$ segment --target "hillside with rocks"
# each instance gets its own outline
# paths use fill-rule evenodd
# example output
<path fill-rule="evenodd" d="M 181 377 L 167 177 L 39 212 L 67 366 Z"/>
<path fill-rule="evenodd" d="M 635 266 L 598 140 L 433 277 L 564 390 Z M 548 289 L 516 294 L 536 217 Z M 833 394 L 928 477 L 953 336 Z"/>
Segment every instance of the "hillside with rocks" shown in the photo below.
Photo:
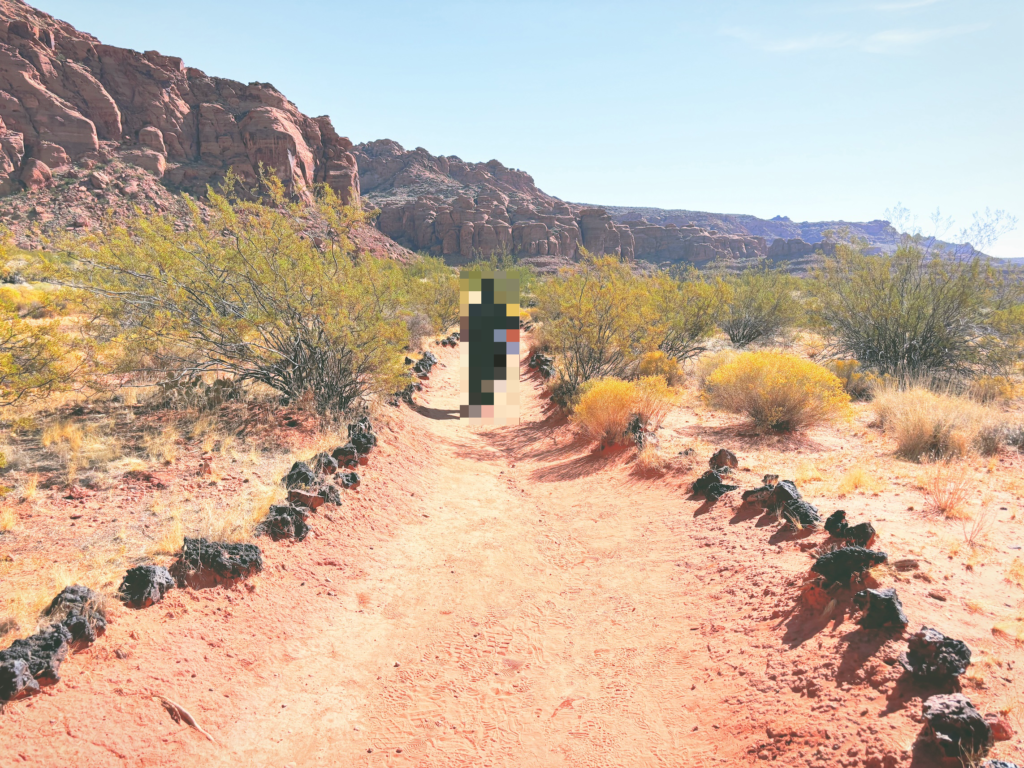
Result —
<path fill-rule="evenodd" d="M 381 211 L 377 223 L 381 231 L 407 247 L 439 255 L 453 263 L 467 263 L 479 255 L 500 252 L 517 253 L 542 270 L 572 261 L 583 247 L 594 253 L 614 253 L 630 260 L 641 260 L 661 265 L 687 262 L 702 265 L 714 260 L 747 261 L 767 256 L 771 249 L 763 236 L 736 235 L 698 226 L 650 223 L 642 220 L 619 220 L 604 208 L 564 202 L 539 190 L 530 175 L 492 160 L 486 163 L 471 163 L 454 156 L 434 156 L 421 147 L 407 152 L 395 141 L 381 140 L 354 146 L 363 197 Z"/>
<path fill-rule="evenodd" d="M 350 141 L 337 133 L 329 117 L 307 117 L 270 84 L 238 82 L 206 75 L 176 57 L 110 46 L 18 0 L 0 0 L 0 221 L 14 233 L 18 246 L 38 248 L 46 237 L 69 230 L 87 230 L 104 218 L 117 220 L 137 206 L 148 211 L 169 211 L 180 205 L 181 191 L 201 198 L 209 185 L 218 185 L 230 168 L 245 185 L 254 184 L 260 166 L 274 169 L 292 195 L 307 199 L 316 183 L 328 184 L 345 203 L 359 202 L 359 179 Z M 370 231 L 362 237 L 373 248 L 399 254 L 403 250 Z"/>

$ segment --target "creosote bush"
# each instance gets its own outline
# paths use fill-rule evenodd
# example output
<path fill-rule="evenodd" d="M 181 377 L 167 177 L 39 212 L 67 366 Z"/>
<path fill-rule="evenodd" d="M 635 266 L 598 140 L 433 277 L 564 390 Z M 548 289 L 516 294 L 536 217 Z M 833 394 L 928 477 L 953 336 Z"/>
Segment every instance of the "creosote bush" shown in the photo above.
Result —
<path fill-rule="evenodd" d="M 824 367 L 794 355 L 771 351 L 743 352 L 710 374 L 704 385 L 705 396 L 713 407 L 749 416 L 757 429 L 767 431 L 795 431 L 833 420 L 846 413 L 849 399 L 840 380 Z"/>
<path fill-rule="evenodd" d="M 778 340 L 788 329 L 795 325 L 802 315 L 802 307 L 796 294 L 798 281 L 783 269 L 766 264 L 743 271 L 740 275 L 728 277 L 726 284 L 732 293 L 719 321 L 720 326 L 735 347 L 740 348 L 753 344 L 764 344 Z"/>
<path fill-rule="evenodd" d="M 873 404 L 880 426 L 897 442 L 897 454 L 912 460 L 957 458 L 975 452 L 987 455 L 995 454 L 1006 440 L 1005 418 L 998 410 L 969 398 L 948 392 L 937 392 L 917 384 L 903 389 L 893 385 L 878 389 Z"/>
<path fill-rule="evenodd" d="M 1022 330 L 1024 285 L 1018 278 L 997 269 L 971 249 L 963 252 L 932 250 L 913 237 L 904 237 L 891 255 L 867 254 L 864 243 L 839 242 L 813 282 L 816 321 L 828 338 L 832 354 L 855 359 L 871 371 L 912 379 L 925 375 L 970 376 L 1014 369 L 1024 354 L 1024 334 Z"/>
<path fill-rule="evenodd" d="M 557 386 L 559 397 L 570 403 L 580 386 L 589 380 L 611 376 L 621 378 L 657 373 L 673 378 L 672 366 L 699 354 L 715 330 L 715 323 L 730 293 L 723 280 L 705 278 L 690 270 L 679 276 L 663 273 L 648 278 L 634 274 L 628 264 L 613 256 L 593 256 L 585 252 L 579 265 L 539 284 L 536 289 L 538 306 L 533 319 L 542 323 L 540 334 L 547 349 L 557 355 L 560 382 Z M 665 357 L 643 359 L 653 351 L 661 352 Z"/>
<path fill-rule="evenodd" d="M 399 264 L 356 252 L 346 234 L 363 216 L 362 211 L 340 205 L 329 189 L 322 187 L 317 205 L 288 202 L 277 176 L 264 173 L 265 203 L 244 200 L 230 175 L 220 195 L 210 189 L 208 215 L 186 196 L 189 217 L 182 228 L 169 216 L 139 215 L 126 225 L 95 236 L 66 241 L 53 265 L 54 278 L 87 294 L 83 309 L 92 313 L 91 331 L 118 352 L 115 371 L 178 381 L 212 371 L 240 382 L 257 382 L 278 391 L 285 402 L 302 402 L 307 395 L 320 413 L 344 411 L 361 397 L 398 390 L 402 374 L 400 351 L 409 340 L 405 319 L 416 304 Z M 321 250 L 304 232 L 315 219 L 327 224 L 330 234 Z"/>
<path fill-rule="evenodd" d="M 669 386 L 677 386 L 682 383 L 683 375 L 677 360 L 668 356 L 665 352 L 658 350 L 644 354 L 641 358 L 637 372 L 640 377 L 655 376 L 663 377 Z"/>

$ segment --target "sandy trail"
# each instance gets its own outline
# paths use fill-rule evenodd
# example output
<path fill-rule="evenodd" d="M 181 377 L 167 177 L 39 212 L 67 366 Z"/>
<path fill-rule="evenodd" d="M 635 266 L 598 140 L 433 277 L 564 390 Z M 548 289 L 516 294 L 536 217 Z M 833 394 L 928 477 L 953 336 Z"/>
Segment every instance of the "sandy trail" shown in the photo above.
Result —
<path fill-rule="evenodd" d="M 861 630 L 848 619 L 848 595 L 829 621 L 802 606 L 798 590 L 810 564 L 807 551 L 826 536 L 795 537 L 730 496 L 709 508 L 686 491 L 707 456 L 675 457 L 667 475 L 639 477 L 628 453 L 597 453 L 546 412 L 540 384 L 523 369 L 523 424 L 508 428 L 469 427 L 458 421 L 457 352 L 445 350 L 418 408 L 392 414 L 358 492 L 347 493 L 343 507 L 315 516 L 314 535 L 300 544 L 262 542 L 267 571 L 253 584 L 228 589 L 175 590 L 156 608 L 134 612 L 114 605 L 108 634 L 90 650 L 67 659 L 62 682 L 0 715 L 0 765 L 153 766 L 294 766 L 525 767 L 776 765 L 816 767 L 906 768 L 938 765 L 930 746 L 917 744 L 924 691 L 906 683 L 894 661 L 906 644 L 886 632 Z M 912 627 L 935 625 L 1003 657 L 986 684 L 1007 691 L 1020 650 L 993 646 L 992 635 L 963 608 L 927 597 L 934 584 L 895 575 Z M 853 515 L 891 521 L 884 543 L 899 558 L 918 533 L 916 520 L 896 524 L 905 500 L 849 499 Z M 216 739 L 215 744 L 169 717 L 152 692 L 182 703 Z M 744 458 L 738 483 L 749 488 L 778 458 Z M 988 711 L 997 694 L 975 691 L 971 697 Z M 1020 752 L 1020 738 L 999 747 L 1007 758 Z M 669 429 L 683 434 L 706 429 L 681 421 Z M 944 583 L 957 590 L 965 577 L 947 574 Z M 995 574 L 984 583 L 988 594 L 1000 590 Z M 928 566 L 938 579 L 942 563 Z"/>
<path fill-rule="evenodd" d="M 564 430 L 544 429 L 539 383 L 530 381 L 522 426 L 474 429 L 446 416 L 458 407 L 458 392 L 450 368 L 427 394 L 421 425 L 430 446 L 427 488 L 421 502 L 426 524 L 405 528 L 379 551 L 361 586 L 368 605 L 306 643 L 302 654 L 280 670 L 280 683 L 272 689 L 247 691 L 246 698 L 267 703 L 263 715 L 241 721 L 223 738 L 230 748 L 223 765 L 343 764 L 458 766 L 611 766 L 700 765 L 737 752 L 713 714 L 725 699 L 750 694 L 742 676 L 723 686 L 717 677 L 742 666 L 745 640 L 728 649 L 715 622 L 714 568 L 708 569 L 709 547 L 682 530 L 695 521 L 678 483 L 632 480 L 620 456 L 598 457 Z M 726 621 L 732 625 L 738 605 L 728 604 Z M 738 604 L 746 596 L 733 590 Z"/>

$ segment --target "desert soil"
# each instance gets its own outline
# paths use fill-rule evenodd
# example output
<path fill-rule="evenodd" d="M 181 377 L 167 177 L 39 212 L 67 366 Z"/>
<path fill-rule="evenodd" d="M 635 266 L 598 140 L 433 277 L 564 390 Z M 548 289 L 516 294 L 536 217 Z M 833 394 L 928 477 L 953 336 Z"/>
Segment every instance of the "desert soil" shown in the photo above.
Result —
<path fill-rule="evenodd" d="M 852 619 L 847 592 L 829 618 L 801 599 L 800 589 L 824 532 L 796 538 L 732 494 L 711 506 L 690 498 L 688 488 L 715 447 L 726 446 L 740 454 L 740 486 L 753 487 L 761 475 L 818 459 L 830 469 L 804 493 L 827 514 L 841 504 L 826 497 L 828 475 L 851 463 L 884 460 L 892 448 L 848 437 L 851 426 L 814 432 L 804 440 L 765 444 L 698 410 L 679 409 L 666 426 L 664 443 L 695 446 L 696 456 L 675 455 L 663 474 L 638 474 L 631 451 L 596 451 L 551 413 L 539 382 L 524 368 L 523 423 L 509 427 L 467 427 L 458 420 L 457 352 L 446 350 L 417 406 L 387 417 L 361 488 L 312 518 L 315 534 L 302 543 L 262 543 L 267 570 L 252 583 L 200 591 L 178 590 L 144 612 L 112 606 L 110 630 L 93 647 L 65 661 L 62 681 L 36 697 L 10 704 L 0 718 L 0 765 L 97 766 L 691 766 L 773 764 L 789 766 L 939 766 L 932 748 L 919 740 L 921 700 L 931 693 L 907 681 L 893 661 L 906 642 L 889 632 L 861 630 Z M 841 502 L 852 522 L 873 520 L 892 559 L 915 557 L 921 565 L 915 573 L 886 572 L 881 585 L 898 587 L 914 631 L 924 623 L 967 641 L 983 663 L 964 690 L 984 713 L 1014 699 L 1020 650 L 991 626 L 1021 600 L 1020 589 L 1004 580 L 1006 549 L 1023 538 L 1014 499 L 1003 500 L 993 566 L 973 562 L 970 569 L 941 549 L 950 528 L 906 508 L 921 498 L 892 479 L 883 492 L 855 494 Z M 213 739 L 172 719 L 160 696 L 184 706 Z M 1022 756 L 1021 738 L 999 744 L 993 754 L 1012 759 Z M 1004 458 L 1006 475 L 1021 471 L 1020 457 Z M 964 607 L 972 594 L 988 601 L 988 609 Z"/>

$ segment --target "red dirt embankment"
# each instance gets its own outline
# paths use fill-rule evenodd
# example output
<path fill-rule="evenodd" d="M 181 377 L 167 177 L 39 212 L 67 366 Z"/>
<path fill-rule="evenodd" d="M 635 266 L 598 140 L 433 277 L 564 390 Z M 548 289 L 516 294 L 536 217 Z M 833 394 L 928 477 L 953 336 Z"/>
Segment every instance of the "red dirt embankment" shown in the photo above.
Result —
<path fill-rule="evenodd" d="M 359 491 L 346 494 L 340 511 L 313 516 L 314 535 L 302 543 L 262 542 L 267 568 L 254 587 L 171 592 L 163 602 L 143 612 L 114 607 L 107 636 L 63 665 L 63 681 L 32 699 L 13 703 L 0 718 L 0 765 L 151 766 L 685 766 L 744 765 L 918 767 L 938 764 L 927 746 L 919 744 L 921 698 L 930 694 L 902 680 L 894 659 L 905 643 L 855 626 L 841 606 L 829 621 L 802 608 L 798 590 L 811 562 L 805 549 L 825 536 L 793 540 L 731 495 L 712 507 L 688 499 L 688 484 L 703 470 L 704 454 L 656 479 L 634 474 L 627 453 L 594 454 L 563 422 L 547 421 L 539 384 L 526 380 L 523 423 L 517 427 L 471 428 L 458 422 L 457 353 L 446 349 L 417 410 L 404 408 L 372 457 Z M 966 611 L 926 597 L 926 581 L 902 578 L 897 585 L 915 631 L 924 623 L 1000 655 L 1002 665 L 991 678 L 1000 692 L 968 691 L 982 712 L 996 707 L 1021 653 L 965 620 Z M 880 547 L 897 559 L 896 531 L 910 538 L 917 523 L 909 517 L 880 526 Z M 215 741 L 171 719 L 158 695 L 184 706 Z M 740 455 L 742 488 L 771 470 L 732 446 Z M 848 506 L 853 520 L 870 519 L 884 499 Z M 996 747 L 1008 759 L 1021 754 L 1018 739 Z"/>

